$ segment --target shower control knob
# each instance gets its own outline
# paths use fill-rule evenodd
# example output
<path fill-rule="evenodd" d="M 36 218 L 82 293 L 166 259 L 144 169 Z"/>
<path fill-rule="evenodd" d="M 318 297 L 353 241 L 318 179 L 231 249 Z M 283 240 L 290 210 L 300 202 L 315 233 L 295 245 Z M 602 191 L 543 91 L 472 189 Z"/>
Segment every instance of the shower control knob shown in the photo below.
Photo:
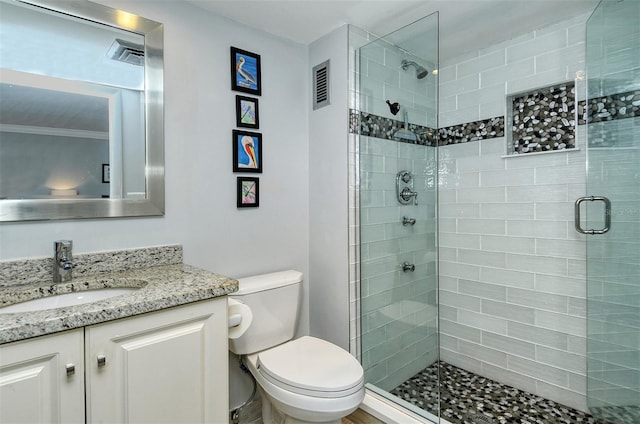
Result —
<path fill-rule="evenodd" d="M 414 191 L 413 191 L 408 187 L 406 187 L 401 191 L 400 196 L 405 202 L 409 202 L 412 197 L 414 200 L 414 204 L 417 205 L 417 199 L 418 193 Z"/>
<path fill-rule="evenodd" d="M 402 268 L 403 272 L 414 272 L 415 270 L 415 265 L 407 262 L 405 262 L 402 264 Z"/>
<path fill-rule="evenodd" d="M 402 225 L 405 226 L 411 225 L 411 226 L 415 225 L 416 221 L 416 219 L 415 218 L 411 218 L 404 216 L 402 220 Z"/>

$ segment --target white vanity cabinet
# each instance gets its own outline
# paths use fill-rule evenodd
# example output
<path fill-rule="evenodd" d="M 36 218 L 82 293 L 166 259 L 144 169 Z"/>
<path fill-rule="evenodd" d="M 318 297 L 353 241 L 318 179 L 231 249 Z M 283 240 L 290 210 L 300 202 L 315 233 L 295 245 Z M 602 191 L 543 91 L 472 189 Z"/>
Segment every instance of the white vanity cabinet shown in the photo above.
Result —
<path fill-rule="evenodd" d="M 0 346 L 1 408 L 0 423 L 19 422 L 84 422 L 93 423 L 225 423 L 228 419 L 227 297 L 219 297 L 213 299 L 116 320 L 50 336 L 45 336 Z M 76 363 L 76 374 L 69 379 L 63 371 L 69 356 L 54 353 L 65 348 L 75 351 L 73 358 Z M 36 369 L 58 367 L 30 383 L 27 378 L 30 374 L 45 373 Z M 71 390 L 71 381 L 76 392 L 63 402 L 62 387 Z M 83 361 L 86 371 L 83 381 Z M 44 390 L 37 385 L 48 386 Z"/>
<path fill-rule="evenodd" d="M 85 419 L 84 408 L 84 361 L 83 328 L 16 342 L 0 346 L 0 423 L 83 423 Z"/>
<path fill-rule="evenodd" d="M 228 421 L 228 394 L 227 311 L 226 297 L 213 300 L 87 327 L 85 336 L 87 379 L 87 421 L 93 423 L 223 423 Z"/>

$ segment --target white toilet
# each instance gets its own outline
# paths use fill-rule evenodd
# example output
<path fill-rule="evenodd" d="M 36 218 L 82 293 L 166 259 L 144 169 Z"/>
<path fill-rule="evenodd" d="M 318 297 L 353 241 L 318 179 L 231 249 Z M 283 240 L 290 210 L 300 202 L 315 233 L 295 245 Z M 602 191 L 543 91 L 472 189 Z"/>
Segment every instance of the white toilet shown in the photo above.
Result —
<path fill-rule="evenodd" d="M 236 339 L 229 339 L 229 348 L 233 353 L 246 356 L 246 365 L 257 381 L 262 398 L 262 416 L 265 424 L 276 422 L 295 423 L 340 423 L 342 418 L 357 409 L 365 396 L 363 369 L 357 360 L 345 350 L 326 341 L 308 336 L 293 340 L 300 304 L 302 273 L 295 271 L 284 271 L 239 279 L 239 290 L 229 297 L 248 306 L 254 318 L 246 332 Z"/>

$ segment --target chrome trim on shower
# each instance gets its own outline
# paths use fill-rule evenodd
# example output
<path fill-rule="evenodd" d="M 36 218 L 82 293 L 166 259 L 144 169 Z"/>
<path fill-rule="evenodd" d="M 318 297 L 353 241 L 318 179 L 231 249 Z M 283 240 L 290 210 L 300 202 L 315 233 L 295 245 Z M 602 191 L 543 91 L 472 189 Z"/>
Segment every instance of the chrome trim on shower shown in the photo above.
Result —
<path fill-rule="evenodd" d="M 416 221 L 416 219 L 405 216 L 403 216 L 402 221 L 402 225 L 405 226 L 411 226 L 415 225 Z"/>
<path fill-rule="evenodd" d="M 418 79 L 422 79 L 426 77 L 428 75 L 429 71 L 424 67 L 413 61 L 408 61 L 410 60 L 403 59 L 401 62 L 401 68 L 406 71 L 409 66 L 414 66 L 416 70 L 416 78 Z"/>
<path fill-rule="evenodd" d="M 417 192 L 413 190 L 414 186 L 412 172 L 404 170 L 397 173 L 396 178 L 396 192 L 397 198 L 399 203 L 405 205 L 410 203 L 413 197 L 414 205 L 418 204 L 417 198 L 418 194 Z"/>
<path fill-rule="evenodd" d="M 414 272 L 415 270 L 415 264 L 412 264 L 408 262 L 404 262 L 402 265 L 402 268 L 403 272 Z"/>
<path fill-rule="evenodd" d="M 574 206 L 574 220 L 575 228 L 578 233 L 590 235 L 603 234 L 609 231 L 611 224 L 611 203 L 609 199 L 605 197 L 601 196 L 587 196 L 585 197 L 581 197 L 576 200 Z M 605 206 L 605 224 L 604 228 L 597 230 L 594 229 L 586 230 L 581 227 L 580 204 L 585 201 L 602 201 Z"/>

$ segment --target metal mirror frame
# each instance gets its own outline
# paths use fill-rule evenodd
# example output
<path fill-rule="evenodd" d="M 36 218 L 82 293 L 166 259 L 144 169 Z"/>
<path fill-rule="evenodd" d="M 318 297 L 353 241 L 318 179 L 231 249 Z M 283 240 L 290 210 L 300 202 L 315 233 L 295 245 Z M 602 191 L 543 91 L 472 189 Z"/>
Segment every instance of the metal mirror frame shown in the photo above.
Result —
<path fill-rule="evenodd" d="M 143 35 L 145 40 L 144 51 L 145 99 L 146 195 L 144 199 L 22 199 L 0 200 L 0 223 L 22 221 L 150 216 L 164 216 L 165 205 L 164 182 L 164 123 L 163 24 L 125 12 L 85 0 L 17 0 L 17 2 L 31 5 Z M 123 17 L 135 17 L 135 19 L 123 19 Z"/>

